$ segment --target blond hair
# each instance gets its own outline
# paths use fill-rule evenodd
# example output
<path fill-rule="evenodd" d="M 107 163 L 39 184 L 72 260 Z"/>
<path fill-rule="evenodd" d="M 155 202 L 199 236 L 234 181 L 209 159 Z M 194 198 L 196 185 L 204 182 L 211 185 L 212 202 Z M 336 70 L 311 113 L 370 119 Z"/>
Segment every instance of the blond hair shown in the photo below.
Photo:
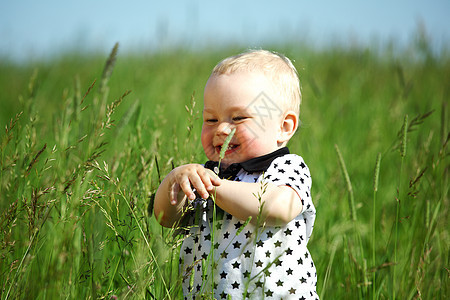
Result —
<path fill-rule="evenodd" d="M 297 71 L 290 59 L 280 53 L 264 50 L 251 50 L 240 54 L 226 58 L 217 64 L 213 70 L 211 76 L 215 75 L 230 74 L 240 71 L 250 71 L 248 72 L 258 71 L 263 72 L 266 77 L 271 81 L 275 90 L 278 94 L 279 99 L 272 99 L 281 104 L 284 109 L 294 111 L 298 116 L 300 112 L 301 96 L 300 83 Z"/>

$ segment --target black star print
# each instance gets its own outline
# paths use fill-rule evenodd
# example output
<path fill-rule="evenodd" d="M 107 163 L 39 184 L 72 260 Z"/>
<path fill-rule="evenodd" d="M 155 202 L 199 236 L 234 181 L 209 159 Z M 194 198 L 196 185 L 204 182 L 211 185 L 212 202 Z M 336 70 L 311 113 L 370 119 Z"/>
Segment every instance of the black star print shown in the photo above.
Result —
<path fill-rule="evenodd" d="M 303 261 L 300 257 L 297 261 L 299 265 L 303 265 Z"/>
<path fill-rule="evenodd" d="M 198 244 L 198 251 L 201 251 L 202 247 L 202 245 L 200 244 Z"/>
<path fill-rule="evenodd" d="M 247 239 L 251 238 L 252 234 L 250 231 L 247 231 L 245 234 L 245 235 Z"/>
<path fill-rule="evenodd" d="M 198 283 L 198 285 L 196 287 L 197 292 L 200 291 L 201 287 Z"/>
<path fill-rule="evenodd" d="M 298 229 L 300 227 L 300 223 L 301 222 L 297 221 L 296 220 L 295 225 Z"/>
<path fill-rule="evenodd" d="M 285 172 L 285 170 L 283 169 L 279 169 L 278 172 L 284 174 Z"/>
<path fill-rule="evenodd" d="M 248 270 L 243 273 L 243 274 L 245 278 L 249 278 L 251 274 Z"/>
<path fill-rule="evenodd" d="M 259 260 L 255 263 L 256 267 L 262 267 L 263 264 L 261 260 Z"/>
<path fill-rule="evenodd" d="M 221 279 L 225 279 L 227 276 L 227 272 L 226 274 L 223 270 L 221 274 L 220 273 Z"/>
<path fill-rule="evenodd" d="M 199 263 L 197 266 L 197 272 L 200 272 L 201 268 L 201 266 Z M 195 260 L 194 259 L 194 261 L 195 261 Z"/>
<path fill-rule="evenodd" d="M 197 244 L 199 242 L 199 238 L 197 234 L 194 239 L 194 243 Z"/>
<path fill-rule="evenodd" d="M 278 168 L 278 164 L 274 164 L 274 168 Z"/>
<path fill-rule="evenodd" d="M 228 231 L 224 233 L 224 239 L 228 239 L 230 234 Z"/>
<path fill-rule="evenodd" d="M 278 178 L 276 178 L 271 181 L 275 182 L 281 180 Z"/>
<path fill-rule="evenodd" d="M 301 283 L 306 283 L 306 280 L 303 276 L 300 280 Z"/>
<path fill-rule="evenodd" d="M 247 250 L 248 251 L 244 252 L 245 259 L 246 258 L 250 258 L 251 254 L 251 252 Z"/>
<path fill-rule="evenodd" d="M 254 179 L 255 184 L 258 180 L 258 178 L 254 178 Z"/>
<path fill-rule="evenodd" d="M 300 181 L 303 185 L 304 183 L 304 179 L 302 178 L 300 178 Z"/>
<path fill-rule="evenodd" d="M 200 230 L 201 232 L 205 230 L 203 229 L 206 229 L 205 225 L 202 224 L 200 227 Z"/>
<path fill-rule="evenodd" d="M 211 240 L 211 236 L 212 235 L 208 234 L 207 235 L 206 234 L 204 238 L 206 239 L 204 240 Z"/>
<path fill-rule="evenodd" d="M 305 258 L 308 258 L 308 252 L 305 253 Z"/>
<path fill-rule="evenodd" d="M 301 300 L 305 300 L 307 299 L 303 296 L 299 299 Z"/>
<path fill-rule="evenodd" d="M 238 241 L 237 241 L 234 243 L 233 244 L 234 249 L 238 248 L 239 249 L 241 245 L 242 244 Z"/>
<path fill-rule="evenodd" d="M 292 255 L 293 250 L 289 248 L 286 250 L 286 255 Z"/>
<path fill-rule="evenodd" d="M 308 278 L 309 277 L 311 277 L 311 275 L 309 271 L 307 273 Z"/>
<path fill-rule="evenodd" d="M 236 261 L 232 264 L 233 268 L 238 269 L 240 265 L 240 263 Z"/>
<path fill-rule="evenodd" d="M 270 277 L 271 273 L 269 270 L 265 270 L 264 272 L 265 276 Z"/>
<path fill-rule="evenodd" d="M 232 284 L 233 289 L 238 289 L 240 284 L 236 281 Z"/>
<path fill-rule="evenodd" d="M 266 251 L 265 253 L 266 257 L 270 257 L 270 253 L 271 255 L 270 251 Z"/>
<path fill-rule="evenodd" d="M 232 215 L 227 213 L 226 216 L 227 220 L 231 220 L 232 219 Z"/>
<path fill-rule="evenodd" d="M 217 230 L 221 230 L 222 226 L 222 222 L 217 222 L 216 224 L 216 228 Z"/>
<path fill-rule="evenodd" d="M 243 224 L 239 221 L 238 222 L 234 224 L 236 230 L 240 228 Z"/>
<path fill-rule="evenodd" d="M 291 229 L 287 228 L 284 232 L 286 236 L 289 235 L 291 235 L 292 231 Z"/>
<path fill-rule="evenodd" d="M 285 163 L 286 165 L 290 165 L 291 163 L 291 161 L 290 160 L 286 160 Z"/>
<path fill-rule="evenodd" d="M 292 275 L 293 274 L 293 270 L 290 268 L 287 270 L 286 271 L 287 275 Z"/>
<path fill-rule="evenodd" d="M 297 289 L 291 288 L 289 291 L 290 294 L 295 294 L 296 290 Z"/>
<path fill-rule="evenodd" d="M 268 238 L 272 238 L 273 234 L 271 231 L 267 231 L 267 233 L 266 234 Z"/>
<path fill-rule="evenodd" d="M 262 240 L 260 240 L 256 243 L 257 245 L 257 247 L 263 247 L 263 243 Z"/>
<path fill-rule="evenodd" d="M 192 254 L 192 249 L 188 247 L 185 248 L 185 253 L 188 254 Z"/>
<path fill-rule="evenodd" d="M 218 249 L 220 244 L 218 242 L 214 244 L 214 249 Z"/>
<path fill-rule="evenodd" d="M 268 297 L 272 297 L 273 296 L 273 292 L 270 290 L 269 290 L 265 292 L 265 295 Z"/>
<path fill-rule="evenodd" d="M 279 280 L 276 282 L 277 286 L 283 286 L 283 282 L 280 280 Z"/>
<path fill-rule="evenodd" d="M 292 177 L 288 177 L 291 181 L 295 181 L 295 178 L 291 176 Z"/>
<path fill-rule="evenodd" d="M 228 255 L 228 253 L 224 251 L 221 253 L 221 258 L 225 258 L 226 259 Z"/>
<path fill-rule="evenodd" d="M 301 162 L 301 164 L 299 166 L 303 169 L 307 166 L 303 163 L 305 162 Z"/>
<path fill-rule="evenodd" d="M 294 173 L 298 175 L 300 175 L 300 174 L 299 170 L 295 169 L 294 168 Z"/>
<path fill-rule="evenodd" d="M 278 257 L 274 262 L 277 267 L 281 266 L 282 264 L 282 262 Z"/>
<path fill-rule="evenodd" d="M 202 255 L 202 259 L 205 259 L 206 260 L 208 256 L 206 253 L 203 253 Z"/>
<path fill-rule="evenodd" d="M 275 247 L 281 247 L 281 243 L 282 245 L 281 241 L 278 240 L 274 243 Z"/>
<path fill-rule="evenodd" d="M 226 299 L 227 297 L 227 295 L 223 290 L 221 294 L 220 293 L 221 299 Z"/>
<path fill-rule="evenodd" d="M 256 288 L 257 287 L 260 288 L 263 286 L 263 282 L 259 281 L 255 283 Z"/>

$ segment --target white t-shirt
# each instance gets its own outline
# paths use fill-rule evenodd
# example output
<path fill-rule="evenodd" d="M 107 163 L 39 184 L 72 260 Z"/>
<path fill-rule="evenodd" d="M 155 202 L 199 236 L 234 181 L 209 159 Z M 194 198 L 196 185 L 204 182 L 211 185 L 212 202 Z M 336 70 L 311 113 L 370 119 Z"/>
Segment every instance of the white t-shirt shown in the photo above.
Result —
<path fill-rule="evenodd" d="M 275 157 L 265 172 L 250 173 L 243 169 L 239 170 L 234 180 L 246 182 L 270 182 L 277 185 L 286 185 L 292 187 L 299 195 L 303 205 L 301 213 L 285 226 L 279 227 L 259 227 L 236 218 L 216 206 L 215 225 L 213 229 L 213 200 L 195 199 L 192 204 L 193 209 L 187 215 L 189 230 L 180 250 L 180 271 L 183 277 L 183 294 L 187 300 L 202 294 L 211 295 L 218 299 L 242 299 L 244 295 L 252 299 L 319 299 L 316 291 L 317 275 L 313 261 L 306 246 L 312 233 L 315 217 L 315 209 L 310 196 L 311 179 L 309 170 L 301 157 L 293 153 Z M 212 258 L 216 269 L 212 270 Z M 214 251 L 210 251 L 212 243 Z"/>

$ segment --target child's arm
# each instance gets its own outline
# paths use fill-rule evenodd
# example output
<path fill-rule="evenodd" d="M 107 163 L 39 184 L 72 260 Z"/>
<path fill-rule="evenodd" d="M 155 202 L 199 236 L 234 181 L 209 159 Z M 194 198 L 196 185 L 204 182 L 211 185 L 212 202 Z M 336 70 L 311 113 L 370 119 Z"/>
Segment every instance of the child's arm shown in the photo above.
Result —
<path fill-rule="evenodd" d="M 193 201 L 196 197 L 193 190 L 193 187 L 202 198 L 207 199 L 214 186 L 219 186 L 222 181 L 218 176 L 211 171 L 198 164 L 188 164 L 173 169 L 165 178 L 159 187 L 155 195 L 154 210 L 155 217 L 159 220 L 160 224 L 166 227 L 172 227 L 181 217 L 183 208 L 185 207 L 187 198 Z"/>
<path fill-rule="evenodd" d="M 185 207 L 187 197 L 192 200 L 196 199 L 192 187 L 194 187 L 202 198 L 208 198 L 210 194 L 215 195 L 217 205 L 232 215 L 243 221 L 247 220 L 250 215 L 255 223 L 260 212 L 260 204 L 256 196 L 261 190 L 261 183 L 254 183 L 238 182 L 220 179 L 211 171 L 198 164 L 190 164 L 178 167 L 168 174 L 159 187 L 155 197 L 154 214 L 163 226 L 170 227 L 180 219 L 184 205 Z M 261 197 L 264 203 L 262 214 L 264 222 L 269 225 L 282 225 L 287 223 L 297 216 L 302 211 L 302 206 L 299 195 L 291 188 L 287 186 L 277 186 L 268 182 L 266 190 Z"/>
<path fill-rule="evenodd" d="M 224 210 L 239 219 L 243 221 L 247 220 L 251 216 L 252 222 L 255 223 L 260 212 L 260 203 L 255 195 L 261 192 L 261 183 L 251 183 L 222 180 L 222 184 L 216 188 L 216 204 Z M 264 202 L 262 213 L 262 220 L 268 225 L 282 225 L 286 224 L 296 217 L 302 210 L 302 205 L 300 197 L 293 188 L 286 186 L 278 186 L 268 182 L 266 190 L 261 197 L 261 202 Z"/>

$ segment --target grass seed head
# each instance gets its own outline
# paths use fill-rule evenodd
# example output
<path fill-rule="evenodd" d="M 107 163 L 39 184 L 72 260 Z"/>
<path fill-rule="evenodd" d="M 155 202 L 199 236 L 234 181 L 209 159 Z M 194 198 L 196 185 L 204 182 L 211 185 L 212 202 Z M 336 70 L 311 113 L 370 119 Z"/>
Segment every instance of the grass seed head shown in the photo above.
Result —
<path fill-rule="evenodd" d="M 235 133 L 236 129 L 234 127 L 228 136 L 225 140 L 221 148 L 220 155 L 220 160 L 224 159 L 225 153 L 231 140 Z"/>

